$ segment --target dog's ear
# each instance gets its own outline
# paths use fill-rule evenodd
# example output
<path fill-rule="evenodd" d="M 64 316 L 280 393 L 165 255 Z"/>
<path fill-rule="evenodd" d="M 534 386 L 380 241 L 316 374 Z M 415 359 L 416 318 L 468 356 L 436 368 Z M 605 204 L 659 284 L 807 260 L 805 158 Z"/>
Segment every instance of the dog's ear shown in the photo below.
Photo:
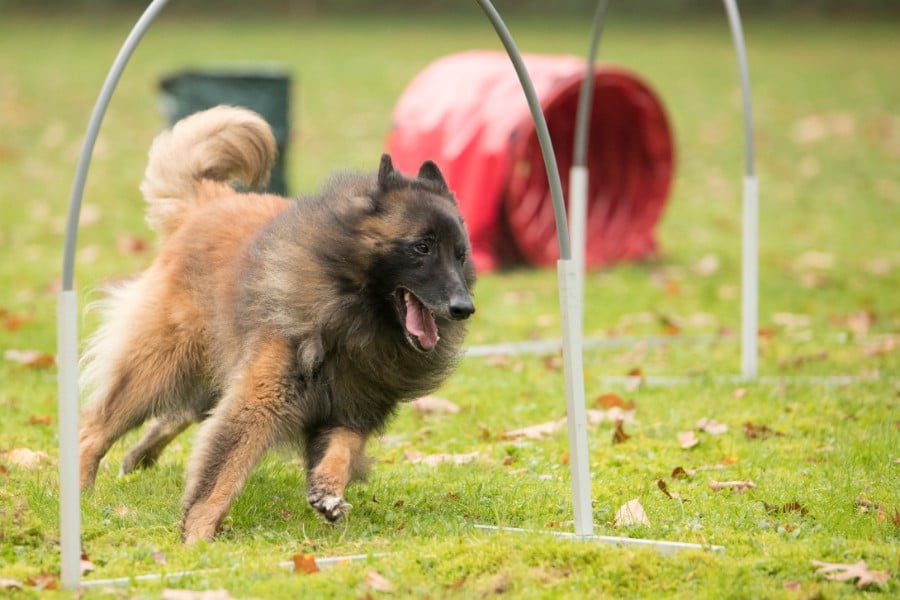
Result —
<path fill-rule="evenodd" d="M 377 179 L 378 187 L 383 190 L 387 190 L 395 180 L 396 174 L 390 155 L 386 153 L 384 153 L 381 158 Z"/>
<path fill-rule="evenodd" d="M 437 165 L 432 160 L 426 160 L 420 167 L 417 178 L 433 182 L 436 186 L 439 193 L 445 194 L 449 193 L 449 190 L 445 180 Z"/>

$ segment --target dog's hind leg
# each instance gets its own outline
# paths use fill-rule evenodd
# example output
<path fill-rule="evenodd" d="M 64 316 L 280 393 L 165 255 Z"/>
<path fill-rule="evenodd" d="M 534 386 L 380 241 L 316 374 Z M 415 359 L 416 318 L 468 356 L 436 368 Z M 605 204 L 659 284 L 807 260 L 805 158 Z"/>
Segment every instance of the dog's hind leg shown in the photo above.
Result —
<path fill-rule="evenodd" d="M 260 344 L 242 371 L 235 378 L 211 417 L 203 424 L 189 463 L 183 503 L 184 515 L 182 523 L 183 539 L 186 543 L 212 539 L 220 524 L 243 487 L 251 470 L 270 447 L 296 429 L 300 418 L 295 404 L 287 401 L 296 393 L 294 372 L 296 368 L 296 358 L 289 342 L 274 337 Z"/>
<path fill-rule="evenodd" d="M 90 399 L 83 412 L 82 425 L 79 432 L 80 478 L 82 489 L 89 488 L 94 482 L 100 462 L 115 441 L 153 415 L 190 411 L 191 394 L 202 351 L 193 343 L 195 337 L 190 333 L 178 330 L 163 319 L 147 318 L 136 327 L 132 322 L 123 333 L 115 329 L 123 325 L 115 319 L 107 322 L 92 342 L 88 352 L 89 362 L 86 370 L 87 380 L 92 390 Z"/>
<path fill-rule="evenodd" d="M 120 469 L 120 474 L 124 475 L 138 468 L 147 468 L 155 465 L 161 453 L 165 447 L 193 423 L 201 419 L 191 414 L 173 414 L 163 416 L 155 419 L 150 423 L 143 438 L 128 451 L 123 460 Z"/>
<path fill-rule="evenodd" d="M 307 443 L 307 498 L 311 506 L 325 519 L 330 522 L 336 521 L 348 512 L 352 506 L 343 499 L 344 490 L 351 480 L 363 476 L 368 467 L 368 459 L 365 455 L 366 436 L 343 426 L 316 432 Z"/>

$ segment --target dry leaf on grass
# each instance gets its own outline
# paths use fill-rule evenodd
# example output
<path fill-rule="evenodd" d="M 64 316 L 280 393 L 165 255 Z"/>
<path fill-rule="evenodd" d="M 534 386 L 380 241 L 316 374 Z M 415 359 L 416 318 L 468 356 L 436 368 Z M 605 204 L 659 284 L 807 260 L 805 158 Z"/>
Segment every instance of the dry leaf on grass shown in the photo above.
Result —
<path fill-rule="evenodd" d="M 617 420 L 615 424 L 612 441 L 613 445 L 622 443 L 628 440 L 631 436 L 624 431 L 623 424 L 623 420 Z"/>
<path fill-rule="evenodd" d="M 784 434 L 774 430 L 765 425 L 755 425 L 751 422 L 746 422 L 744 425 L 744 430 L 745 436 L 749 439 L 765 439 L 774 436 L 783 436 Z"/>
<path fill-rule="evenodd" d="M 683 498 L 676 492 L 670 492 L 667 485 L 665 481 L 660 478 L 657 482 L 657 487 L 668 497 L 672 499 L 680 501 L 687 502 L 687 500 Z"/>
<path fill-rule="evenodd" d="M 626 527 L 634 525 L 650 525 L 649 520 L 639 500 L 635 498 L 620 507 L 616 512 L 614 517 L 613 526 L 618 528 L 621 527 Z"/>
<path fill-rule="evenodd" d="M 411 463 L 421 463 L 433 467 L 437 466 L 444 463 L 451 463 L 457 465 L 462 465 L 476 460 L 481 455 L 478 451 L 462 454 L 451 454 L 443 453 L 426 455 L 413 451 L 405 451 L 404 455 Z"/>
<path fill-rule="evenodd" d="M 423 396 L 409 403 L 414 409 L 423 414 L 459 413 L 460 407 L 451 401 L 435 396 Z"/>
<path fill-rule="evenodd" d="M 295 554 L 293 557 L 293 569 L 295 573 L 312 574 L 319 572 L 320 570 L 315 560 L 315 556 L 309 552 L 305 554 Z"/>
<path fill-rule="evenodd" d="M 891 571 L 875 571 L 869 570 L 865 561 L 861 561 L 852 564 L 836 563 L 831 563 L 815 560 L 811 560 L 812 564 L 818 567 L 816 573 L 823 575 L 826 579 L 836 581 L 846 581 L 857 579 L 856 587 L 861 588 L 868 585 L 885 583 L 890 579 Z"/>
<path fill-rule="evenodd" d="M 781 505 L 774 505 L 763 502 L 766 512 L 770 514 L 798 512 L 803 516 L 808 515 L 808 509 L 798 502 L 794 501 Z"/>
<path fill-rule="evenodd" d="M 505 432 L 501 437 L 508 440 L 515 439 L 541 439 L 546 436 L 551 435 L 565 428 L 566 424 L 566 420 L 562 419 L 554 421 L 543 423 L 522 428 Z"/>
<path fill-rule="evenodd" d="M 728 425 L 721 423 L 709 418 L 701 418 L 696 422 L 695 426 L 702 431 L 711 435 L 722 435 L 728 431 Z"/>
<path fill-rule="evenodd" d="M 712 491 L 717 491 L 729 489 L 737 493 L 743 493 L 749 490 L 757 487 L 756 484 L 749 480 L 733 481 L 727 481 L 721 482 L 714 480 L 710 480 L 709 487 Z"/>
<path fill-rule="evenodd" d="M 4 460 L 9 464 L 17 466 L 26 469 L 35 469 L 47 464 L 52 463 L 53 459 L 46 453 L 42 451 L 35 451 L 25 448 L 16 448 L 0 454 L 0 459 Z"/>
<path fill-rule="evenodd" d="M 700 441 L 696 434 L 692 429 L 687 431 L 683 431 L 678 433 L 677 437 L 679 445 L 683 449 L 689 449 L 698 445 Z"/>
<path fill-rule="evenodd" d="M 52 417 L 48 415 L 38 416 L 33 415 L 28 419 L 27 423 L 30 425 L 52 425 Z"/>
<path fill-rule="evenodd" d="M 49 573 L 42 573 L 30 578 L 26 582 L 26 584 L 31 587 L 37 588 L 40 590 L 56 590 L 58 587 L 59 577 L 57 574 Z"/>
<path fill-rule="evenodd" d="M 377 572 L 369 569 L 366 573 L 365 580 L 368 587 L 376 591 L 387 593 L 392 593 L 396 591 L 396 587 L 393 583 Z"/>
<path fill-rule="evenodd" d="M 47 368 L 55 365 L 55 356 L 35 350 L 25 350 L 9 349 L 4 352 L 4 359 L 10 362 L 17 363 L 29 368 Z"/>
<path fill-rule="evenodd" d="M 7 589 L 23 589 L 23 584 L 19 581 L 14 579 L 4 578 L 0 578 L 0 590 Z"/>

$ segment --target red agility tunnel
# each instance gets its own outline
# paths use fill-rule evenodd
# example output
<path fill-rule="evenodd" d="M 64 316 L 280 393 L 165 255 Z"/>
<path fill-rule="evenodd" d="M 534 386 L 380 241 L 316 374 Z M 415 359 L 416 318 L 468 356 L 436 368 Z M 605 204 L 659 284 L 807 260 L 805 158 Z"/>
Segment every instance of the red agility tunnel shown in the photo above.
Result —
<path fill-rule="evenodd" d="M 387 145 L 395 165 L 405 172 L 415 172 L 423 160 L 432 159 L 440 166 L 468 224 L 476 266 L 483 271 L 521 262 L 541 266 L 554 265 L 559 255 L 550 191 L 536 131 L 518 79 L 508 57 L 503 53 L 472 51 L 442 57 L 428 66 L 409 84 L 396 105 Z M 590 267 L 653 256 L 657 250 L 654 229 L 664 209 L 673 174 L 673 143 L 664 108 L 647 84 L 626 69 L 600 65 L 595 67 L 587 159 L 589 174 L 586 263 Z M 566 198 L 574 143 L 579 89 L 586 73 L 583 57 L 524 55 L 524 59 L 542 107 L 551 136 Z"/>

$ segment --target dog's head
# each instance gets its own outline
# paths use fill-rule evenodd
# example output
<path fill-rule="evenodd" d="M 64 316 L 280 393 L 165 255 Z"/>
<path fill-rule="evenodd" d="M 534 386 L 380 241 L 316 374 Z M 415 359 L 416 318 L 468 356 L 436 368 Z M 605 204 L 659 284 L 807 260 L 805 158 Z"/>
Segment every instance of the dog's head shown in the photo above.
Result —
<path fill-rule="evenodd" d="M 471 291 L 475 281 L 475 271 L 467 232 L 456 203 L 438 167 L 431 161 L 423 162 L 415 178 L 406 177 L 395 169 L 389 156 L 385 153 L 382 157 L 377 179 L 377 189 L 372 192 L 381 224 L 382 240 L 380 258 L 371 275 L 379 279 L 377 287 L 391 306 L 404 336 L 412 347 L 422 353 L 435 349 L 444 328 L 458 329 L 456 322 L 465 320 L 475 312 Z"/>

